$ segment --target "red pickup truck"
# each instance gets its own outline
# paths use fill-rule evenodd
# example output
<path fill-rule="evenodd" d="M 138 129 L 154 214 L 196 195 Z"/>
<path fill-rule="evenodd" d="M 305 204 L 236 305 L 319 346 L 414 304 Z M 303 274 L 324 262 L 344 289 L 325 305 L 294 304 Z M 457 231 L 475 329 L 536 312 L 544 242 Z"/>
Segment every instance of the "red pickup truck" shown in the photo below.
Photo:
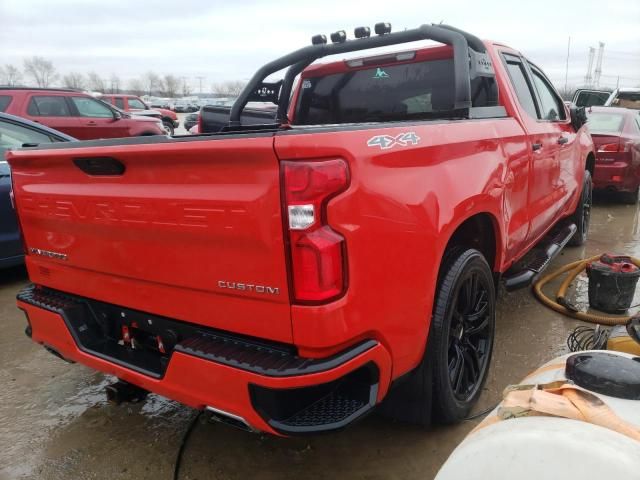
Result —
<path fill-rule="evenodd" d="M 33 284 L 18 295 L 18 305 L 28 316 L 27 334 L 58 356 L 116 376 L 122 381 L 111 392 L 136 386 L 211 412 L 216 418 L 246 429 L 287 435 L 336 430 L 362 417 L 379 404 L 394 417 L 420 424 L 456 421 L 466 417 L 479 396 L 488 371 L 494 339 L 496 292 L 499 281 L 510 289 L 528 286 L 564 245 L 584 243 L 588 233 L 594 153 L 583 110 L 566 107 L 543 72 L 515 50 L 444 25 L 428 25 L 391 34 L 388 24 L 377 24 L 373 36 L 367 27 L 356 29 L 356 39 L 348 40 L 343 32 L 312 38 L 312 44 L 267 64 L 256 73 L 229 112 L 220 133 L 171 138 L 164 137 L 98 141 L 31 147 L 9 152 L 15 202 L 24 237 L 27 267 Z M 320 57 L 430 39 L 441 45 L 311 65 Z M 255 100 L 276 102 L 277 111 L 257 125 L 243 107 Z M 216 122 L 221 112 L 214 108 L 205 114 L 203 127 Z M 281 82 L 265 83 L 265 77 L 287 68 Z"/>
<path fill-rule="evenodd" d="M 175 128 L 178 128 L 179 122 L 176 113 L 168 109 L 156 108 L 151 108 L 139 97 L 135 95 L 123 94 L 104 94 L 100 98 L 104 101 L 113 105 L 124 111 L 131 112 L 137 115 L 148 116 L 152 116 L 160 118 L 168 134 L 173 136 Z"/>

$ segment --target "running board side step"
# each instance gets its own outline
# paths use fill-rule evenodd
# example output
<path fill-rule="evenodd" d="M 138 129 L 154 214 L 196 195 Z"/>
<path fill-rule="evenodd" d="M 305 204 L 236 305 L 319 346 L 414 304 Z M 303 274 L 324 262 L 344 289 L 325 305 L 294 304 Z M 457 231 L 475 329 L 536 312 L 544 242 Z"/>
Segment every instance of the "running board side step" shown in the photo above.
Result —
<path fill-rule="evenodd" d="M 570 223 L 558 229 L 553 230 L 539 242 L 537 246 L 532 249 L 530 253 L 526 255 L 523 262 L 518 262 L 517 267 L 512 266 L 502 277 L 506 291 L 512 291 L 530 286 L 538 279 L 541 274 L 566 245 L 576 232 L 578 227 L 574 224 Z"/>

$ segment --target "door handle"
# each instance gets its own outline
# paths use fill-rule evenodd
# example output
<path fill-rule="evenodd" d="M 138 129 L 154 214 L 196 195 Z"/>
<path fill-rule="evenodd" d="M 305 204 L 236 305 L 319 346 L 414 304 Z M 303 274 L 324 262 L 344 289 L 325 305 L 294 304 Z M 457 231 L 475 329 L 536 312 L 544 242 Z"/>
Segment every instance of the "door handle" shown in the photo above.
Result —
<path fill-rule="evenodd" d="M 532 145 L 532 149 L 533 151 L 537 151 L 541 149 L 543 145 L 542 143 L 533 143 Z"/>
<path fill-rule="evenodd" d="M 562 136 L 558 138 L 557 143 L 561 145 L 568 143 L 569 139 L 568 137 Z"/>
<path fill-rule="evenodd" d="M 94 121 L 90 121 L 86 123 L 88 124 L 86 125 L 93 126 L 97 125 L 98 124 Z"/>

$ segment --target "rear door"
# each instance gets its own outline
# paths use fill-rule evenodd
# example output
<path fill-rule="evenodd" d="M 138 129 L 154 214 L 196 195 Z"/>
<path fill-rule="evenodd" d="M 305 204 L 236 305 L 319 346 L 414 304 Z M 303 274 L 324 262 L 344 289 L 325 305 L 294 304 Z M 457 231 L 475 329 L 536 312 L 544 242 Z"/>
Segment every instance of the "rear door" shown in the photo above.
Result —
<path fill-rule="evenodd" d="M 74 113 L 77 117 L 84 136 L 79 138 L 93 139 L 127 137 L 129 132 L 126 122 L 115 118 L 113 110 L 103 103 L 93 98 L 86 96 L 70 96 L 69 99 Z"/>
<path fill-rule="evenodd" d="M 287 273 L 281 212 L 279 166 L 274 152 L 272 135 L 267 133 L 258 135 L 231 135 L 141 144 L 139 139 L 125 140 L 118 146 L 83 147 L 82 143 L 63 145 L 46 150 L 23 150 L 7 154 L 13 172 L 14 192 L 27 247 L 66 255 L 65 261 L 34 254 L 27 255 L 27 268 L 34 283 L 110 303 L 214 328 L 285 342 L 292 342 Z"/>
<path fill-rule="evenodd" d="M 45 94 L 30 94 L 27 102 L 26 111 L 26 117 L 33 121 L 37 122 L 77 138 L 82 139 L 89 138 L 82 136 L 83 131 L 78 121 L 74 116 L 71 108 L 64 95 L 53 93 L 55 92 L 48 92 Z"/>

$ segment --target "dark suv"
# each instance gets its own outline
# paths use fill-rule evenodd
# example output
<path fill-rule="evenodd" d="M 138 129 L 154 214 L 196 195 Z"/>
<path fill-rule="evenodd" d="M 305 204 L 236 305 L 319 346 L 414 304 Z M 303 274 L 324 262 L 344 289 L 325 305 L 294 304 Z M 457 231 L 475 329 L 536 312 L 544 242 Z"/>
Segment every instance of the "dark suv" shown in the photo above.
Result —
<path fill-rule="evenodd" d="M 6 88 L 0 88 L 0 111 L 26 118 L 35 122 L 43 124 L 81 140 L 167 134 L 160 119 L 154 118 L 132 116 L 113 107 L 85 93 L 66 89 Z"/>

